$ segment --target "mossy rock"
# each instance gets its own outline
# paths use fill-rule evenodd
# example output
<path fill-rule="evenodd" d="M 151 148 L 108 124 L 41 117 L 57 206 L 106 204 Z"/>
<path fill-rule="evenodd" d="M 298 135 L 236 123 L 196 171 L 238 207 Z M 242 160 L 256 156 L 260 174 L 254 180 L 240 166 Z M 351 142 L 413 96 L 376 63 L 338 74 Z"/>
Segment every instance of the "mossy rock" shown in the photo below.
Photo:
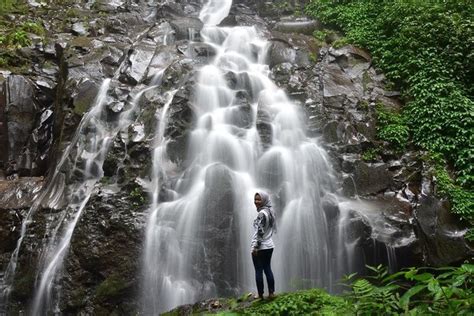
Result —
<path fill-rule="evenodd" d="M 27 270 L 24 274 L 19 274 L 17 278 L 15 278 L 13 285 L 12 296 L 16 299 L 21 300 L 25 300 L 32 297 L 33 292 L 34 288 L 35 278 L 35 272 L 31 270 Z"/>
<path fill-rule="evenodd" d="M 95 294 L 96 300 L 101 301 L 99 302 L 114 300 L 120 298 L 124 293 L 127 288 L 129 288 L 129 285 L 121 276 L 113 274 L 104 280 L 96 289 Z"/>
<path fill-rule="evenodd" d="M 87 302 L 87 293 L 85 289 L 81 287 L 74 289 L 71 293 L 70 307 L 77 308 L 85 306 Z"/>

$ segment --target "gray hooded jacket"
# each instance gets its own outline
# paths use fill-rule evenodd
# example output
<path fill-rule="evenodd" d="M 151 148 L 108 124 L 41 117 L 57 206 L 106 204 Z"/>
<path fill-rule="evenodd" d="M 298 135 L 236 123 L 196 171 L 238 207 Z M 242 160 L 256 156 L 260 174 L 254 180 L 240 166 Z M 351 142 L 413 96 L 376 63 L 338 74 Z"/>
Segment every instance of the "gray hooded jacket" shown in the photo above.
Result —
<path fill-rule="evenodd" d="M 252 239 L 251 246 L 252 250 L 259 250 L 270 249 L 274 248 L 274 244 L 272 238 L 273 233 L 276 231 L 276 220 L 274 211 L 272 207 L 269 195 L 265 192 L 257 192 L 260 196 L 262 200 L 262 206 L 258 210 L 258 214 L 253 224 L 254 229 L 254 233 Z"/>

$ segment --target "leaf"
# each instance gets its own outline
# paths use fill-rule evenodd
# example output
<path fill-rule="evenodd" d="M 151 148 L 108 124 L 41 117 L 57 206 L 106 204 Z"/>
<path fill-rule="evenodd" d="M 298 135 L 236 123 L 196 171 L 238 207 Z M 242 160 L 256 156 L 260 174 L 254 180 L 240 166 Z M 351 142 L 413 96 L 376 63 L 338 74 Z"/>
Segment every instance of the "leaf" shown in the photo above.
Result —
<path fill-rule="evenodd" d="M 408 291 L 404 293 L 400 299 L 400 304 L 405 307 L 408 306 L 409 302 L 411 297 L 415 295 L 421 291 L 426 288 L 426 285 L 416 285 L 408 290 Z"/>
<path fill-rule="evenodd" d="M 461 265 L 461 270 L 469 273 L 474 274 L 474 264 L 465 264 Z"/>
<path fill-rule="evenodd" d="M 432 279 L 428 282 L 428 286 L 427 287 L 429 291 L 433 293 L 438 294 L 438 293 L 441 289 L 440 288 L 439 283 L 436 279 Z"/>
<path fill-rule="evenodd" d="M 433 279 L 433 275 L 430 273 L 425 272 L 425 273 L 420 274 L 416 275 L 413 276 L 412 279 L 418 281 L 423 281 L 421 282 L 427 281 Z"/>

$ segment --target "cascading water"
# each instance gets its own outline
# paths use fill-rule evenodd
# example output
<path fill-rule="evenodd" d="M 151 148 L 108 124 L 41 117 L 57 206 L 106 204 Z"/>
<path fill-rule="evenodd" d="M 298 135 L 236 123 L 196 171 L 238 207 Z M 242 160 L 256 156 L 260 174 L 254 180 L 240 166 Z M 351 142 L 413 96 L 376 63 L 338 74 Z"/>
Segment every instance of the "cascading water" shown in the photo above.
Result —
<path fill-rule="evenodd" d="M 189 148 L 184 159 L 185 171 L 178 175 L 176 165 L 168 159 L 166 133 L 168 113 L 177 90 L 171 90 L 164 95 L 164 106 L 160 110 L 153 143 L 153 163 L 150 186 L 151 199 L 144 246 L 142 294 L 144 315 L 153 315 L 181 304 L 217 295 L 235 295 L 254 289 L 254 279 L 249 247 L 253 219 L 256 215 L 252 196 L 259 187 L 271 192 L 278 214 L 278 233 L 275 237 L 276 247 L 273 262 L 278 291 L 315 286 L 333 289 L 337 280 L 345 273 L 354 271 L 361 263 L 357 257 L 356 241 L 347 225 L 351 220 L 350 214 L 341 207 L 337 227 L 331 226 L 323 209 L 324 202 L 330 200 L 338 204 L 334 191 L 330 164 L 325 153 L 316 140 L 306 136 L 303 112 L 269 78 L 270 71 L 265 62 L 268 45 L 256 27 L 216 27 L 228 15 L 232 0 L 209 0 L 203 7 L 199 17 L 205 24 L 200 37 L 217 52 L 211 63 L 199 69 L 191 106 L 196 115 L 195 127 L 189 136 Z M 113 139 L 133 122 L 132 115 L 141 95 L 161 83 L 163 74 L 169 62 L 167 53 L 150 63 L 159 68 L 150 81 L 150 87 L 138 93 L 128 109 L 114 119 L 107 118 L 105 108 L 110 79 L 104 82 L 94 105 L 82 121 L 74 138 L 68 146 L 46 188 L 30 210 L 22 225 L 21 237 L 0 285 L 0 306 L 7 298 L 15 272 L 19 249 L 33 215 L 39 208 L 66 209 L 54 215 L 48 229 L 48 243 L 43 250 L 31 315 L 58 312 L 59 292 L 57 281 L 75 228 L 102 175 L 102 165 Z M 170 25 L 163 23 L 164 45 L 169 41 Z M 190 28 L 190 40 L 194 38 L 195 30 Z"/>
<path fill-rule="evenodd" d="M 188 166 L 182 175 L 171 179 L 166 174 L 166 139 L 161 133 L 154 154 L 152 200 L 146 233 L 143 264 L 143 308 L 145 314 L 155 315 L 178 305 L 217 295 L 233 295 L 253 289 L 253 270 L 250 255 L 251 222 L 256 215 L 252 197 L 258 187 L 270 190 L 278 208 L 279 225 L 273 262 L 278 291 L 318 285 L 331 288 L 342 274 L 349 271 L 346 247 L 338 248 L 337 232 L 329 230 L 322 206 L 323 200 L 333 189 L 331 167 L 326 155 L 315 139 L 308 138 L 305 133 L 303 114 L 269 78 L 269 67 L 264 63 L 268 44 L 259 34 L 255 27 L 216 27 L 229 13 L 232 0 L 218 1 L 210 0 L 204 6 L 199 17 L 205 23 L 200 35 L 206 44 L 214 48 L 217 53 L 212 62 L 199 70 L 192 106 L 196 113 L 197 121 L 189 139 L 187 155 Z M 271 143 L 265 151 L 257 126 L 267 124 L 271 129 Z M 159 193 L 165 185 L 173 193 L 171 198 L 160 200 Z M 229 75 L 236 79 L 232 84 L 228 79 Z M 269 119 L 263 123 L 262 117 Z M 162 117 L 161 124 L 166 124 Z"/>
<path fill-rule="evenodd" d="M 82 134 L 82 131 L 90 127 L 90 123 L 97 120 L 97 116 L 101 114 L 110 82 L 110 79 L 106 79 L 103 83 L 97 95 L 95 103 L 83 119 L 71 143 L 65 150 L 52 176 L 48 186 L 43 192 L 35 201 L 22 223 L 21 233 L 14 252 L 5 273 L 5 284 L 2 295 L 5 305 L 8 300 L 9 293 L 11 289 L 11 282 L 15 275 L 19 251 L 26 233 L 27 227 L 35 214 L 41 207 L 46 206 L 50 208 L 58 208 L 63 202 L 63 194 L 68 189 L 76 197 L 72 201 L 79 204 L 71 205 L 74 216 L 71 222 L 75 224 L 89 196 L 92 189 L 91 185 L 81 188 L 82 182 L 74 188 L 68 188 L 65 184 L 64 170 L 61 170 L 66 166 L 74 147 L 78 142 Z M 33 315 L 41 314 L 44 303 L 49 301 L 50 292 L 53 280 L 65 254 L 74 226 L 67 227 L 65 231 L 65 236 L 58 245 L 56 237 L 63 221 L 67 220 L 67 212 L 63 212 L 60 216 L 57 226 L 51 230 L 50 236 L 51 242 L 47 250 L 48 256 L 44 258 L 46 263 L 48 259 L 50 263 L 45 269 L 41 279 L 40 285 L 34 300 Z M 78 149 L 78 154 L 90 154 L 85 165 L 84 174 L 86 182 L 92 178 L 97 176 L 97 172 L 101 169 L 94 168 L 94 154 L 98 152 L 97 144 L 93 144 L 93 147 L 89 148 L 83 152 Z M 76 156 L 73 163 L 77 161 L 80 157 Z M 74 210 L 80 209 L 74 215 Z M 84 201 L 79 198 L 86 197 Z M 91 152 L 94 148 L 96 152 Z"/>
<path fill-rule="evenodd" d="M 128 128 L 135 120 L 140 97 L 149 90 L 155 88 L 159 85 L 164 69 L 159 69 L 153 76 L 150 86 L 138 92 L 130 103 L 127 109 L 118 114 L 112 114 L 106 107 L 109 87 L 113 79 L 105 79 L 90 110 L 83 118 L 71 142 L 65 150 L 55 170 L 48 183 L 47 187 L 35 201 L 22 224 L 21 235 L 5 273 L 2 283 L 1 303 L 6 306 L 11 288 L 11 284 L 14 277 L 19 253 L 28 226 L 36 212 L 43 207 L 54 209 L 60 209 L 66 207 L 64 211 L 52 216 L 48 224 L 47 243 L 42 250 L 33 301 L 28 313 L 32 315 L 41 315 L 49 313 L 60 313 L 59 307 L 60 287 L 57 282 L 75 228 L 91 196 L 95 191 L 97 182 L 103 177 L 102 166 L 109 150 L 116 136 Z"/>

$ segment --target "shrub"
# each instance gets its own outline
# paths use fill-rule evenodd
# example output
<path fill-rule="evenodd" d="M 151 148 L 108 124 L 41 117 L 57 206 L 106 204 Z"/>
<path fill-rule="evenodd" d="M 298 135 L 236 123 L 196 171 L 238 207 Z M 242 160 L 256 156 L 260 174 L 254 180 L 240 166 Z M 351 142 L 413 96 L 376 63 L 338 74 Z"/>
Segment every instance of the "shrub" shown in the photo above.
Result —
<path fill-rule="evenodd" d="M 324 23 L 338 27 L 345 32 L 347 41 L 367 48 L 372 52 L 374 61 L 401 90 L 408 104 L 401 115 L 405 117 L 409 132 L 415 143 L 436 152 L 443 154 L 455 168 L 459 183 L 466 188 L 472 188 L 474 184 L 474 116 L 473 107 L 474 85 L 472 81 L 474 77 L 473 21 L 474 7 L 466 0 L 422 1 L 403 0 L 399 1 L 365 0 L 344 1 L 336 0 L 313 0 L 306 8 L 306 13 L 319 18 Z M 393 134 L 401 133 L 405 134 L 405 130 L 397 130 Z"/>
<path fill-rule="evenodd" d="M 439 192 L 450 199 L 455 213 L 472 222 L 474 211 L 472 203 L 466 202 L 473 197 L 474 181 L 474 80 L 474 32 L 474 8 L 469 0 L 452 0 L 418 1 L 406 0 L 394 1 L 372 0 L 312 0 L 306 8 L 306 13 L 318 18 L 324 23 L 337 28 L 345 33 L 345 39 L 349 42 L 369 49 L 373 56 L 373 62 L 386 73 L 387 77 L 402 93 L 406 105 L 399 114 L 389 113 L 380 108 L 377 114 L 379 122 L 378 137 L 391 143 L 396 148 L 403 149 L 407 139 L 437 155 L 442 155 L 444 165 L 436 164 Z M 453 168 L 452 174 L 446 173 L 446 165 Z"/>
<path fill-rule="evenodd" d="M 376 104 L 376 115 L 378 123 L 377 126 L 377 136 L 378 138 L 391 144 L 395 149 L 400 151 L 404 149 L 409 139 L 409 132 L 403 116 L 397 112 L 386 109 L 383 104 Z"/>
<path fill-rule="evenodd" d="M 366 278 L 356 279 L 354 274 L 347 276 L 345 280 L 351 290 L 345 296 L 353 305 L 353 310 L 356 315 L 398 315 L 402 314 L 411 315 L 424 315 L 428 314 L 447 315 L 468 315 L 471 311 L 471 307 L 474 302 L 474 264 L 464 264 L 459 267 L 448 267 L 436 269 L 428 268 L 411 268 L 389 275 L 386 268 L 381 266 L 374 267 L 366 266 L 375 274 Z"/>

